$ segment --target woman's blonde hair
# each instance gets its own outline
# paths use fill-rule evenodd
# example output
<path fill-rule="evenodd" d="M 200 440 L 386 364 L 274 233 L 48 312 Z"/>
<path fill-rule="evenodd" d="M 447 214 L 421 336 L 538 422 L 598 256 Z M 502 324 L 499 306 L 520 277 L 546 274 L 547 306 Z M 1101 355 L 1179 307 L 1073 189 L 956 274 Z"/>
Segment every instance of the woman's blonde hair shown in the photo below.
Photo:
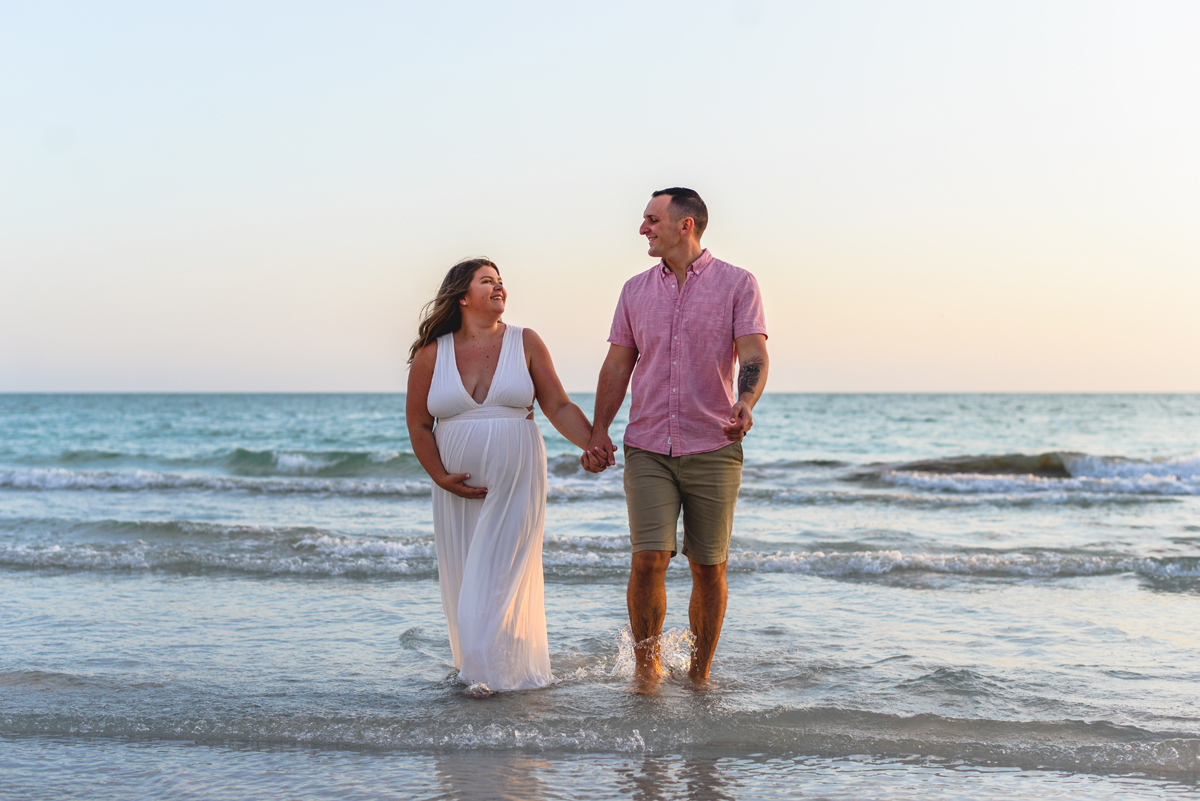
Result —
<path fill-rule="evenodd" d="M 444 334 L 456 331 L 462 326 L 462 316 L 459 302 L 467 293 L 477 270 L 483 267 L 493 267 L 499 276 L 498 267 L 487 258 L 476 258 L 462 261 L 453 266 L 446 275 L 436 297 L 423 307 L 418 328 L 418 336 L 410 348 L 408 363 L 412 363 L 418 351 L 425 346 L 435 341 Z"/>

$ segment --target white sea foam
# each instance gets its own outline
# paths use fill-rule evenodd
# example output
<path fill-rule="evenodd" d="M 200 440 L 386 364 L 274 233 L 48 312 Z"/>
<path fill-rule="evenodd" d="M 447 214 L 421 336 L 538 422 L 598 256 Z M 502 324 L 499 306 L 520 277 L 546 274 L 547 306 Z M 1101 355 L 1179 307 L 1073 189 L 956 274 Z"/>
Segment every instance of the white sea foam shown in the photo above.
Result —
<path fill-rule="evenodd" d="M 1065 478 L 1005 474 L 937 473 L 914 470 L 885 471 L 878 479 L 910 493 L 860 491 L 846 488 L 743 485 L 742 495 L 745 499 L 787 504 L 830 505 L 873 503 L 920 505 L 933 502 L 958 503 L 975 496 L 989 503 L 1057 503 L 1099 498 L 1131 500 L 1200 495 L 1199 457 L 1160 462 L 1114 462 L 1081 457 L 1094 475 Z M 0 488 L 40 491 L 87 491 L 144 492 L 181 491 L 419 498 L 428 496 L 431 484 L 425 477 L 403 478 L 339 477 L 317 476 L 328 463 L 308 454 L 282 455 L 279 470 L 290 475 L 258 477 L 159 472 L 150 470 L 94 471 L 44 467 L 0 469 Z M 620 476 L 605 474 L 598 478 L 550 475 L 547 497 L 550 503 L 620 500 L 625 496 Z"/>
<path fill-rule="evenodd" d="M 967 554 L 905 554 L 896 550 L 843 553 L 803 552 L 778 552 L 771 554 L 731 551 L 729 562 L 730 570 L 818 575 L 825 577 L 877 576 L 900 571 L 911 571 L 958 575 L 998 575 L 1040 577 L 1057 577 L 1102 575 L 1131 572 L 1153 578 L 1174 579 L 1200 578 L 1200 559 L 1186 558 L 1176 560 L 1101 555 L 1047 553 Z"/>
<path fill-rule="evenodd" d="M 383 578 L 436 577 L 436 549 L 431 537 L 386 540 L 339 537 L 321 533 L 296 539 L 251 537 L 232 543 L 148 543 L 144 541 L 66 544 L 62 543 L 0 543 L 0 566 L 96 571 L 123 570 L 155 570 L 183 573 L 212 570 L 274 575 L 367 576 Z M 1127 555 L 1045 552 L 977 553 L 904 553 L 898 550 L 842 552 L 764 551 L 733 549 L 727 567 L 734 572 L 771 573 L 834 578 L 875 577 L 907 573 L 1056 578 L 1129 573 L 1156 580 L 1192 581 L 1200 578 L 1200 557 L 1152 558 Z M 591 538 L 572 548 L 568 538 L 552 538 L 542 554 L 546 576 L 623 575 L 629 568 L 629 555 L 621 538 Z M 672 570 L 686 571 L 686 559 L 672 560 Z"/>
<path fill-rule="evenodd" d="M 436 549 L 432 541 L 408 541 L 364 540 L 349 538 L 339 538 L 323 534 L 319 536 L 302 539 L 292 546 L 297 549 L 311 549 L 313 553 L 344 559 L 356 559 L 366 557 L 384 560 L 436 559 Z"/>
<path fill-rule="evenodd" d="M 145 557 L 145 549 L 138 545 L 129 546 L 103 547 L 91 544 L 64 545 L 14 544 L 2 544 L 0 548 L 0 564 L 25 567 L 53 567 L 92 570 L 144 570 L 152 567 Z"/>
<path fill-rule="evenodd" d="M 289 476 L 267 477 L 221 476 L 169 473 L 144 470 L 120 471 L 88 471 L 59 468 L 28 468 L 0 469 L 0 488 L 42 491 L 69 491 L 92 490 L 128 492 L 184 490 L 281 494 L 291 493 L 337 495 L 356 497 L 383 496 L 419 497 L 428 496 L 432 485 L 428 479 L 336 478 L 309 478 L 324 467 L 319 460 L 307 455 L 281 456 Z M 550 480 L 547 497 L 552 501 L 566 501 L 622 498 L 623 492 L 620 482 L 570 478 Z"/>
<path fill-rule="evenodd" d="M 234 491 L 257 493 L 302 493 L 359 496 L 389 495 L 415 497 L 428 494 L 431 486 L 427 481 L 409 481 L 332 478 L 327 479 L 277 478 L 261 478 L 173 474 L 142 470 L 119 472 L 77 471 L 60 468 L 21 468 L 0 470 L 0 487 L 30 490 L 47 490 L 163 491 L 168 490 Z"/>
<path fill-rule="evenodd" d="M 1200 454 L 1191 456 L 1153 460 L 1142 460 L 1111 457 L 1101 457 L 1082 454 L 1069 454 L 1063 456 L 1063 464 L 1074 478 L 1098 478 L 1107 479 L 1120 478 L 1141 480 L 1155 478 L 1187 482 L 1200 479 Z"/>
<path fill-rule="evenodd" d="M 1100 495 L 1167 496 L 1200 495 L 1200 455 L 1149 460 L 1096 456 L 1078 453 L 1051 453 L 1038 458 L 1017 455 L 1009 457 L 968 457 L 938 461 L 938 467 L 957 463 L 964 468 L 959 471 L 931 470 L 923 463 L 916 463 L 885 471 L 877 477 L 884 482 L 929 492 L 968 494 L 1017 495 Z M 1035 467 L 1044 461 L 1048 464 L 1058 464 L 1067 476 L 1039 474 Z M 1008 468 L 1000 471 L 984 470 L 975 473 L 973 465 L 994 464 Z M 1026 463 L 1030 472 L 1013 472 L 1013 465 Z"/>
<path fill-rule="evenodd" d="M 303 475 L 315 473 L 336 463 L 338 460 L 330 458 L 322 458 L 309 454 L 284 452 L 275 454 L 276 469 L 281 473 L 292 475 Z"/>
<path fill-rule="evenodd" d="M 1049 494 L 1060 493 L 1112 495 L 1149 495 L 1172 496 L 1200 495 L 1200 476 L 1182 477 L 1169 473 L 1158 475 L 1147 473 L 1134 477 L 1101 477 L 1051 478 L 1029 475 L 997 475 L 970 473 L 943 474 L 907 471 L 895 471 L 882 474 L 879 479 L 888 483 L 925 491 L 972 494 L 985 493 L 1006 495 L 1023 494 Z"/>
<path fill-rule="evenodd" d="M 0 545 L 0 566 L 95 571 L 159 571 L 185 574 L 214 571 L 286 576 L 298 575 L 335 577 L 349 575 L 380 577 L 398 577 L 436 573 L 433 559 L 415 555 L 406 559 L 394 554 L 384 555 L 341 553 L 321 553 L 286 556 L 270 551 L 216 551 L 200 548 L 154 546 L 139 542 L 104 545 L 90 544 L 63 545 L 9 544 Z"/>
<path fill-rule="evenodd" d="M 629 542 L 627 536 L 563 536 L 547 535 L 544 539 L 544 547 L 570 551 L 619 551 L 627 554 L 629 549 Z"/>

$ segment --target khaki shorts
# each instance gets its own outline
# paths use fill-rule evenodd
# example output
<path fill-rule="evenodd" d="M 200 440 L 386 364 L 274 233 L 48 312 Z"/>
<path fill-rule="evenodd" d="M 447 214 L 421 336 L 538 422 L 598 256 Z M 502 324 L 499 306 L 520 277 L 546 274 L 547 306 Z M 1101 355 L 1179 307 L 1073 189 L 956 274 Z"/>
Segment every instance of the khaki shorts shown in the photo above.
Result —
<path fill-rule="evenodd" d="M 727 561 L 732 530 L 734 510 L 740 486 L 743 460 L 742 443 L 729 444 L 715 451 L 681 456 L 668 456 L 625 445 L 624 486 L 628 509 L 632 551 L 653 550 L 679 552 L 698 564 L 715 565 Z M 683 511 L 684 536 L 682 551 L 676 548 L 676 529 L 681 507 Z"/>

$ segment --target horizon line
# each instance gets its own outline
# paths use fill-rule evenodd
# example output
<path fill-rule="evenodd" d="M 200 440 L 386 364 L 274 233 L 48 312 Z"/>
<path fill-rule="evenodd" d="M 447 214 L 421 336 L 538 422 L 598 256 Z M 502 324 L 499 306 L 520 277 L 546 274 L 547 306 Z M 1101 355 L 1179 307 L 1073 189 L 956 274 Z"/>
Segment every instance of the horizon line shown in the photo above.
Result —
<path fill-rule="evenodd" d="M 762 395 L 998 395 L 1200 395 L 1200 390 L 822 390 L 774 391 L 766 390 Z M 35 395 L 398 395 L 407 395 L 405 390 L 55 390 L 0 390 L 0 396 Z M 595 395 L 595 390 L 569 390 L 567 395 Z"/>

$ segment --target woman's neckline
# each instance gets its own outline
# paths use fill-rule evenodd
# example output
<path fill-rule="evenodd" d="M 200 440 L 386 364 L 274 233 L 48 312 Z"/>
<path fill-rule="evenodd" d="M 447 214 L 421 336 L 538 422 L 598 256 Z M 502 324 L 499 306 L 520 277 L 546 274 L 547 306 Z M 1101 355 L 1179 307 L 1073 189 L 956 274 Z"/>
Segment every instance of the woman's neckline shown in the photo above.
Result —
<path fill-rule="evenodd" d="M 500 322 L 504 327 L 501 337 L 500 349 L 497 355 L 497 361 L 490 380 L 488 390 L 483 401 L 476 401 L 464 384 L 462 374 L 458 366 L 455 336 L 456 331 L 449 333 L 454 370 L 458 378 L 458 384 L 467 398 L 478 407 L 486 405 L 493 393 L 500 364 L 504 354 L 510 327 L 507 323 Z"/>

